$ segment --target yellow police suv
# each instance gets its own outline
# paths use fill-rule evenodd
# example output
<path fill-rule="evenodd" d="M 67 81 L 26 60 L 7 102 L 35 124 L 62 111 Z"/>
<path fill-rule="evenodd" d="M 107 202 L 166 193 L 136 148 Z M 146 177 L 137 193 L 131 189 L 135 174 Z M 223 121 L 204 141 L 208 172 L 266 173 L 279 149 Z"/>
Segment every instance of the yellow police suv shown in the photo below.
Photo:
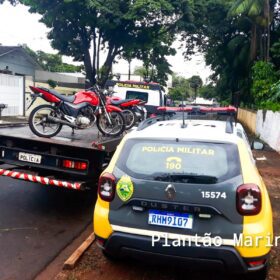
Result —
<path fill-rule="evenodd" d="M 98 243 L 106 256 L 122 258 L 128 256 L 138 258 L 146 258 L 151 257 L 160 261 L 175 261 L 191 267 L 198 264 L 201 269 L 209 265 L 211 269 L 222 270 L 240 274 L 246 279 L 266 279 L 268 260 L 273 238 L 272 211 L 267 189 L 256 168 L 249 143 L 243 128 L 240 124 L 229 121 L 203 120 L 186 120 L 183 125 L 181 120 L 161 120 L 155 119 L 146 120 L 135 130 L 125 136 L 114 155 L 109 165 L 99 179 L 98 198 L 94 213 L 94 230 Z M 258 149 L 263 147 L 261 143 L 254 141 L 253 146 Z"/>

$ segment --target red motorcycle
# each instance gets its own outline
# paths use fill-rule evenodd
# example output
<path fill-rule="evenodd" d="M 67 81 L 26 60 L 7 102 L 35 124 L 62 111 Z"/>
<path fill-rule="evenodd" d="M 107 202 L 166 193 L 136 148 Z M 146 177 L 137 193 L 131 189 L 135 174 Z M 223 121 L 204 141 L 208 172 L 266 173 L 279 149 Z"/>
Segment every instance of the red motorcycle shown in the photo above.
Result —
<path fill-rule="evenodd" d="M 143 106 L 146 102 L 142 100 L 138 99 L 125 99 L 123 100 L 118 97 L 114 97 L 107 96 L 107 104 L 113 105 L 118 107 L 122 109 L 122 113 L 125 119 L 125 123 L 126 130 L 130 129 L 131 128 L 135 125 L 137 121 L 141 121 L 145 119 L 146 117 L 146 112 L 147 112 L 144 106 Z"/>
<path fill-rule="evenodd" d="M 58 134 L 64 124 L 74 129 L 86 129 L 92 127 L 95 123 L 102 134 L 108 136 L 119 136 L 125 129 L 125 120 L 122 114 L 122 110 L 115 106 L 107 104 L 105 95 L 96 87 L 94 87 L 88 90 L 78 92 L 72 96 L 65 96 L 51 89 L 29 86 L 33 93 L 33 103 L 37 97 L 41 97 L 46 101 L 52 103 L 52 105 L 41 105 L 35 108 L 31 113 L 29 119 L 29 126 L 33 133 L 41 137 L 52 137 Z"/>

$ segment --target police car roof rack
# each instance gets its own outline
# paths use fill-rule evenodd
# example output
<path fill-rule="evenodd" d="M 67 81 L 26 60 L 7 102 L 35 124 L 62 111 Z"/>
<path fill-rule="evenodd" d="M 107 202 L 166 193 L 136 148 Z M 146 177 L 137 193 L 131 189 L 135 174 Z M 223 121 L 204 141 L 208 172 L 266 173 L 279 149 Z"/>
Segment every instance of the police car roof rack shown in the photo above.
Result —
<path fill-rule="evenodd" d="M 236 108 L 232 106 L 224 107 L 216 107 L 194 106 L 187 106 L 185 107 L 158 107 L 157 109 L 159 113 L 163 116 L 163 121 L 168 115 L 175 114 L 180 112 L 182 113 L 183 123 L 182 128 L 186 127 L 185 122 L 185 117 L 184 113 L 187 112 L 190 120 L 192 116 L 201 116 L 209 114 L 215 114 L 218 116 L 230 116 L 227 118 L 226 125 L 226 133 L 232 134 L 233 132 L 233 122 L 237 123 L 237 110 Z"/>

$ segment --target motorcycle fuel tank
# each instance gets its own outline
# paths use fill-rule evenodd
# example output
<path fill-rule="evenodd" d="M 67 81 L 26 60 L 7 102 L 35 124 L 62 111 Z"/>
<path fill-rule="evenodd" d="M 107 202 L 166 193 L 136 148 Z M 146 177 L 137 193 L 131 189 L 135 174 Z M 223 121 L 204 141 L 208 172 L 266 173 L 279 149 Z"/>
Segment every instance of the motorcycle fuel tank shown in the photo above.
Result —
<path fill-rule="evenodd" d="M 73 104 L 77 105 L 76 104 L 84 103 L 84 102 L 88 103 L 93 106 L 98 106 L 99 104 L 99 99 L 95 92 L 89 91 L 80 91 L 75 94 L 75 99 L 73 103 Z"/>

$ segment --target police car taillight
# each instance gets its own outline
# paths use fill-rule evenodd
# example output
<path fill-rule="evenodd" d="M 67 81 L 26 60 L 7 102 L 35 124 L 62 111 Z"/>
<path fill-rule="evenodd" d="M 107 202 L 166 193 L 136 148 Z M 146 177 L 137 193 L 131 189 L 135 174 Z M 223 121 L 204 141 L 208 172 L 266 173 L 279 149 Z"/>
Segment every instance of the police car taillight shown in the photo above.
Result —
<path fill-rule="evenodd" d="M 259 214 L 261 210 L 262 204 L 261 192 L 259 187 L 257 185 L 253 184 L 245 184 L 240 186 L 239 186 L 237 190 L 237 202 L 236 200 L 237 205 L 237 209 L 240 214 L 244 216 L 250 216 Z"/>
<path fill-rule="evenodd" d="M 115 177 L 111 174 L 109 173 L 105 173 L 99 178 L 98 189 L 98 193 L 101 199 L 105 201 L 110 202 L 113 200 L 115 195 L 116 181 Z"/>

